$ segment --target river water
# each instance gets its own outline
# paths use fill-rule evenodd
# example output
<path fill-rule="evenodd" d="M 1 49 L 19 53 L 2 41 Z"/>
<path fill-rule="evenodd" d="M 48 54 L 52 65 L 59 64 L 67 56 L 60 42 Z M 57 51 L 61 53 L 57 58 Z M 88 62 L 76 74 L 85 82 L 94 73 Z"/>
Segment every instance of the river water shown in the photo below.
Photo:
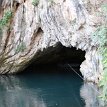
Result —
<path fill-rule="evenodd" d="M 97 95 L 95 91 L 94 91 L 92 87 L 93 86 L 92 83 L 90 88 L 90 84 L 85 84 L 81 78 L 70 70 L 66 70 L 65 72 L 59 72 L 58 69 L 50 69 L 46 73 L 46 68 L 44 71 L 42 68 L 43 72 L 36 72 L 20 74 L 20 75 L 1 76 L 0 77 L 0 107 L 100 107 L 97 99 Z M 33 70 L 31 69 L 29 69 L 30 72 Z M 93 97 L 94 94 L 94 99 Z"/>

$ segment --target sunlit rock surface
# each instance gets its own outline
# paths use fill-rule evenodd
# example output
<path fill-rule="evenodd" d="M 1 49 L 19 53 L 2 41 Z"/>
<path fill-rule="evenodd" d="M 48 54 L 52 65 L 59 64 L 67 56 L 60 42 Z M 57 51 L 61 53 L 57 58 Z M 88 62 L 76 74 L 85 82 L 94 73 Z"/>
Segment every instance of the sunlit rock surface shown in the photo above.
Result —
<path fill-rule="evenodd" d="M 33 58 L 36 62 L 37 57 L 46 49 L 50 47 L 55 47 L 58 42 L 60 42 L 63 46 L 68 47 L 76 47 L 76 49 L 80 49 L 86 52 L 85 56 L 85 60 L 81 65 L 81 72 L 85 79 L 89 81 L 98 82 L 99 79 L 101 75 L 102 69 L 102 65 L 100 61 L 100 57 L 97 51 L 98 45 L 98 44 L 92 41 L 91 36 L 95 31 L 98 26 L 103 24 L 104 18 L 101 13 L 101 5 L 105 3 L 105 0 L 68 0 L 39 0 L 39 2 L 37 6 L 32 5 L 32 0 L 11 0 L 0 0 L 0 19 L 2 19 L 4 12 L 10 9 L 13 13 L 13 17 L 5 28 L 4 27 L 0 36 L 0 72 L 1 74 L 12 73 L 16 73 L 23 70 L 31 61 Z"/>

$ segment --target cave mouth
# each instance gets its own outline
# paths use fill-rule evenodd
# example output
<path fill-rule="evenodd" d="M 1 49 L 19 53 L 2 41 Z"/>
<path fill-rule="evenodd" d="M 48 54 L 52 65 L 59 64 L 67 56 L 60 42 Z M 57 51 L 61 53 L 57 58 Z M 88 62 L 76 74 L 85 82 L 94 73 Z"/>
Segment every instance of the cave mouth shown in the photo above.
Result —
<path fill-rule="evenodd" d="M 82 76 L 80 70 L 79 71 L 81 63 L 85 60 L 85 51 L 83 51 L 79 49 L 77 50 L 76 48 L 72 47 L 66 47 L 61 44 L 62 43 L 58 43 L 54 46 L 56 47 L 50 47 L 46 49 L 45 48 L 42 52 L 38 52 L 38 56 L 37 54 L 36 59 L 33 59 L 32 63 L 23 71 L 23 73 L 27 72 L 28 73 L 32 73 L 30 72 L 35 73 L 67 73 L 65 72 L 69 73 L 73 73 L 73 72 L 70 67 L 70 66 L 74 69 Z"/>

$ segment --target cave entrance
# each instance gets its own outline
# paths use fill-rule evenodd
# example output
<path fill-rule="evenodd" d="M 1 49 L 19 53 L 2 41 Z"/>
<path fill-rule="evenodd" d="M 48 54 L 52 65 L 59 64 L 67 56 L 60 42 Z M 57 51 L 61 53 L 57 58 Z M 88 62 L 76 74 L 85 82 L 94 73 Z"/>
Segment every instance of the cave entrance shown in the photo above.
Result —
<path fill-rule="evenodd" d="M 28 72 L 32 73 L 30 72 L 39 73 L 57 73 L 55 72 L 60 73 L 75 73 L 71 70 L 70 66 L 78 72 L 81 75 L 80 71 L 79 71 L 81 63 L 85 60 L 85 52 L 81 50 L 77 50 L 76 48 L 72 47 L 69 48 L 64 46 L 60 43 L 57 43 L 55 47 L 49 47 L 48 49 L 44 49 L 42 52 L 38 52 L 38 56 L 37 54 L 36 60 L 35 58 L 30 65 L 24 70 L 24 72 Z M 68 64 L 70 65 L 69 67 Z"/>

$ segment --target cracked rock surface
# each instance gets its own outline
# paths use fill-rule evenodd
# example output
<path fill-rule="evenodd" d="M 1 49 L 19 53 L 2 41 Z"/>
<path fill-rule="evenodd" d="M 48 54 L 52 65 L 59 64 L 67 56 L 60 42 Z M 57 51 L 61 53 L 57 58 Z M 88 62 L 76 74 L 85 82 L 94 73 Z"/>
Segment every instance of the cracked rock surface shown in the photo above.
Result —
<path fill-rule="evenodd" d="M 86 61 L 82 62 L 80 70 L 85 79 L 89 81 L 98 82 L 101 76 L 102 70 L 101 58 L 99 54 L 98 53 L 98 44 L 94 42 L 93 41 L 91 37 L 92 34 L 96 31 L 97 27 L 103 24 L 103 18 L 100 14 L 99 18 L 96 14 L 101 13 L 101 5 L 105 3 L 107 1 L 105 0 L 55 0 L 51 1 L 47 0 L 39 0 L 39 2 L 37 6 L 32 5 L 32 0 L 0 0 L 0 19 L 2 19 L 4 12 L 8 10 L 12 10 L 13 14 L 14 15 L 6 27 L 2 29 L 2 33 L 0 33 L 0 74 L 4 74 L 9 73 L 7 74 L 16 73 L 22 71 L 30 62 L 34 58 L 36 62 L 36 59 L 40 53 L 41 53 L 46 49 L 50 47 L 55 47 L 58 42 L 60 42 L 63 46 L 68 47 L 76 47 L 76 49 L 80 49 L 86 52 L 85 56 L 85 60 Z"/>

